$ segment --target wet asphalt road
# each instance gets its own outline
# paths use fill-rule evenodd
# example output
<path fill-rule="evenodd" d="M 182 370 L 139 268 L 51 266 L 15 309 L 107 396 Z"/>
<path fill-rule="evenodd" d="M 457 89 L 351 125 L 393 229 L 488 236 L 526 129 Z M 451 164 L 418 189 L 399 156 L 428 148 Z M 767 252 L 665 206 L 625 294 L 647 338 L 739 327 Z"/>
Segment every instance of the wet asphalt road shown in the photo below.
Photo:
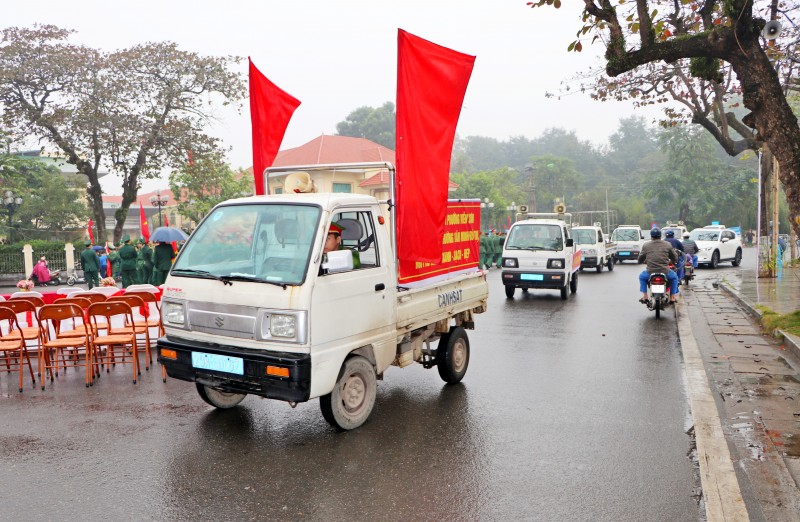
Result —
<path fill-rule="evenodd" d="M 695 497 L 699 484 L 694 463 L 687 457 L 692 443 L 686 432 L 691 425 L 673 310 L 658 320 L 637 301 L 639 265 L 625 264 L 610 272 L 580 274 L 577 294 L 564 301 L 554 291 L 534 291 L 505 299 L 498 269 L 490 271 L 490 311 L 477 317 L 477 330 L 469 332 L 472 352 L 469 370 L 461 385 L 445 386 L 436 372 L 414 365 L 404 369 L 390 368 L 379 385 L 377 404 L 369 423 L 352 432 L 336 433 L 323 420 L 316 400 L 290 408 L 287 404 L 250 397 L 234 410 L 217 411 L 203 403 L 190 383 L 172 380 L 162 384 L 159 371 L 144 372 L 139 384 L 131 384 L 130 367 L 116 368 L 87 390 L 81 374 L 71 373 L 43 391 L 31 389 L 28 378 L 21 396 L 4 372 L 0 377 L 0 518 L 11 520 L 190 520 L 679 520 L 698 520 L 702 514 Z"/>

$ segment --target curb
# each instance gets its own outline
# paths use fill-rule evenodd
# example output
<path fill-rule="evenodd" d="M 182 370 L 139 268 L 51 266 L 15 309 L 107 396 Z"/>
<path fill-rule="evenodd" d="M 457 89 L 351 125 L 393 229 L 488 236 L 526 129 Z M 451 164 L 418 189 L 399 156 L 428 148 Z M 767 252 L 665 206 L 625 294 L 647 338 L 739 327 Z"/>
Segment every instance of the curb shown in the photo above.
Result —
<path fill-rule="evenodd" d="M 756 308 L 755 305 L 744 297 L 729 283 L 721 282 L 718 287 L 722 289 L 735 299 L 741 305 L 745 308 L 748 313 L 759 320 L 762 316 L 761 311 Z M 786 349 L 796 358 L 800 359 L 800 338 L 776 328 L 776 337 L 782 340 Z M 765 331 L 764 335 L 769 335 Z"/>

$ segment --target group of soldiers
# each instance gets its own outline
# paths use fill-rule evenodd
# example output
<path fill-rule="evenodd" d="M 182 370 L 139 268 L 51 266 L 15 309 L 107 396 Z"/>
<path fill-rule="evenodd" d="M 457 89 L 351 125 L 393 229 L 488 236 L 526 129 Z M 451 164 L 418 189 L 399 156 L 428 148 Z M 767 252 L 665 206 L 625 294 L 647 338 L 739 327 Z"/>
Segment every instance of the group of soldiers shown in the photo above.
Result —
<path fill-rule="evenodd" d="M 501 260 L 503 247 L 505 239 L 505 233 L 500 231 L 490 231 L 483 233 L 480 237 L 480 268 L 489 269 L 493 265 L 501 269 Z"/>
<path fill-rule="evenodd" d="M 165 242 L 159 242 L 153 249 L 142 237 L 132 244 L 130 236 L 126 234 L 122 238 L 122 244 L 118 249 L 112 245 L 108 246 L 109 252 L 107 262 L 111 264 L 112 276 L 115 280 L 121 277 L 123 289 L 135 284 L 151 284 L 157 286 L 163 284 L 170 269 L 176 253 L 172 245 Z M 92 247 L 92 242 L 88 240 L 84 243 L 86 248 L 81 252 L 81 261 L 87 285 L 89 289 L 99 285 L 100 271 L 100 258 L 101 252 L 96 252 Z"/>

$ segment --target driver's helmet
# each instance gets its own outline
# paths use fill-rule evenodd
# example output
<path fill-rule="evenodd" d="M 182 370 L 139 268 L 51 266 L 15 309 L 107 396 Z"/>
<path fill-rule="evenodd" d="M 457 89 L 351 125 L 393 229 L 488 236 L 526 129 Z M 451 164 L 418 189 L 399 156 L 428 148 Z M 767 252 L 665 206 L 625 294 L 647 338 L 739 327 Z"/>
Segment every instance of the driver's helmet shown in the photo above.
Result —
<path fill-rule="evenodd" d="M 667 230 L 665 234 L 665 237 L 668 238 L 674 238 L 674 231 L 672 230 Z"/>
<path fill-rule="evenodd" d="M 690 234 L 687 232 L 682 235 L 683 240 L 684 239 L 688 239 L 690 238 Z"/>
<path fill-rule="evenodd" d="M 661 237 L 661 229 L 655 227 L 651 229 L 650 234 L 652 239 L 660 239 Z"/>

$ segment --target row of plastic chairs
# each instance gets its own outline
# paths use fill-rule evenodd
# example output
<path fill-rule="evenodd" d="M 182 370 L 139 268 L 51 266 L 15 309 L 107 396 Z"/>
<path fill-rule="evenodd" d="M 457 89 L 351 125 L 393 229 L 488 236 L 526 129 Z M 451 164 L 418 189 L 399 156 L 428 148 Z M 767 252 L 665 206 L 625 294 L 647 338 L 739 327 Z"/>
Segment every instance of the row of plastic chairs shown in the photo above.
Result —
<path fill-rule="evenodd" d="M 140 370 L 138 338 L 143 336 L 146 371 L 152 363 L 149 328 L 158 328 L 161 336 L 163 331 L 160 321 L 160 307 L 153 291 L 148 288 L 139 291 L 130 288 L 124 294 L 108 297 L 99 292 L 76 290 L 46 306 L 43 299 L 34 295 L 12 295 L 8 301 L 0 302 L 0 355 L 5 354 L 7 372 L 17 369 L 19 376 L 19 387 L 22 392 L 24 365 L 26 361 L 35 386 L 35 381 L 28 351 L 28 343 L 34 344 L 37 350 L 38 374 L 42 379 L 42 390 L 48 375 L 52 383 L 61 368 L 84 367 L 86 372 L 86 385 L 91 386 L 104 366 L 107 372 L 118 363 L 131 363 L 133 370 L 133 382 L 136 383 Z M 22 326 L 18 318 L 36 316 L 36 325 Z M 149 313 L 149 303 L 154 303 L 159 317 Z M 135 319 L 134 312 L 137 308 L 144 312 L 141 320 Z M 162 380 L 166 378 L 162 368 Z"/>

